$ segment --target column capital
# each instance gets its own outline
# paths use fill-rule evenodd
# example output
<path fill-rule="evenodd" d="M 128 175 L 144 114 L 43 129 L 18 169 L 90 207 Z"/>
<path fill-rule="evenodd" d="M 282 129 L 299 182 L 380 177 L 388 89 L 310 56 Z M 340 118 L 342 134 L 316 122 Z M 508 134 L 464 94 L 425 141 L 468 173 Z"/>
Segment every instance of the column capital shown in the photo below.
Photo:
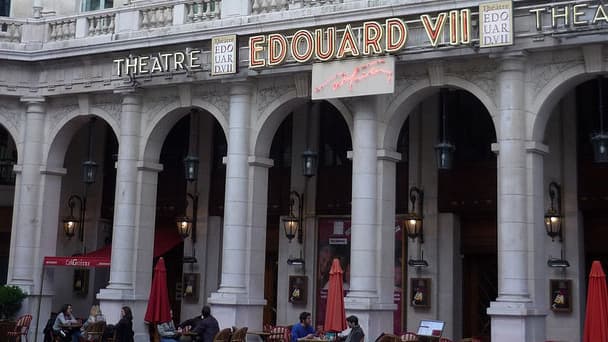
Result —
<path fill-rule="evenodd" d="M 45 101 L 45 97 L 41 96 L 24 96 L 20 98 L 20 101 L 29 105 L 30 104 L 35 104 L 44 103 Z"/>
<path fill-rule="evenodd" d="M 237 82 L 235 82 L 230 84 L 230 95 L 249 95 L 251 94 L 252 86 L 251 82 L 241 80 Z"/>
<path fill-rule="evenodd" d="M 259 167 L 270 168 L 274 166 L 274 162 L 272 159 L 268 158 L 261 157 L 255 156 L 249 156 L 248 158 L 248 162 L 250 166 L 255 166 Z"/>
<path fill-rule="evenodd" d="M 157 173 L 162 172 L 164 168 L 163 164 L 150 162 L 141 161 L 137 161 L 137 169 L 140 171 L 156 172 Z"/>
<path fill-rule="evenodd" d="M 377 152 L 377 157 L 379 160 L 397 163 L 401 161 L 402 157 L 401 153 L 385 149 L 378 149 Z"/>
<path fill-rule="evenodd" d="M 500 72 L 515 71 L 524 71 L 526 58 L 529 54 L 525 51 L 516 51 L 518 52 L 513 52 L 501 54 L 493 55 L 500 63 L 499 70 Z"/>
<path fill-rule="evenodd" d="M 549 146 L 540 142 L 536 141 L 526 141 L 525 144 L 525 149 L 527 153 L 539 154 L 540 156 L 548 155 L 550 151 L 549 150 Z"/>
<path fill-rule="evenodd" d="M 141 96 L 143 92 L 142 90 L 136 87 L 130 86 L 122 86 L 115 89 L 114 89 L 113 93 L 121 95 L 124 97 L 131 95 L 132 96 Z"/>

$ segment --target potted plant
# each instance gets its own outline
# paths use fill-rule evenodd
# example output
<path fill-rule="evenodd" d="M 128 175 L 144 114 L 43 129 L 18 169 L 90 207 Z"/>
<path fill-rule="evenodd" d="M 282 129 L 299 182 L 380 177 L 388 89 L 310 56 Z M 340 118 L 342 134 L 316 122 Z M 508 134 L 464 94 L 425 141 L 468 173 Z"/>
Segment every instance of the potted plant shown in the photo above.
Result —
<path fill-rule="evenodd" d="M 14 315 L 18 312 L 21 307 L 22 302 L 24 298 L 28 295 L 18 287 L 9 285 L 4 285 L 0 287 L 0 320 L 12 319 Z"/>

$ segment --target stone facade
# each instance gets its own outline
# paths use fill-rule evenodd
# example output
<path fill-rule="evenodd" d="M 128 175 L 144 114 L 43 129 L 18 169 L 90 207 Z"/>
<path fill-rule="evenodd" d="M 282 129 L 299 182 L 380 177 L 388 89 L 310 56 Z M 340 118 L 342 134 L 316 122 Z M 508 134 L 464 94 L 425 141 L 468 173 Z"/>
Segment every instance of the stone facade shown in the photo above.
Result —
<path fill-rule="evenodd" d="M 407 330 L 414 330 L 421 318 L 447 321 L 446 335 L 456 340 L 462 336 L 458 285 L 462 270 L 453 260 L 458 258 L 457 217 L 438 211 L 434 153 L 437 119 L 420 113 L 436 112 L 436 89 L 447 86 L 468 91 L 482 103 L 492 119 L 497 139 L 493 147 L 498 157 L 497 220 L 498 296 L 488 309 L 492 319 L 492 341 L 580 340 L 585 281 L 580 238 L 583 230 L 576 199 L 576 148 L 565 142 L 574 138 L 558 133 L 573 122 L 574 86 L 606 72 L 606 25 L 601 23 L 586 31 L 564 26 L 535 28 L 534 7 L 514 3 L 514 45 L 483 49 L 477 42 L 459 46 L 430 46 L 418 19 L 418 15 L 479 6 L 479 1 L 315 1 L 309 0 L 287 1 L 114 1 L 114 9 L 74 14 L 60 4 L 56 14 L 32 18 L 0 18 L 0 61 L 0 123 L 15 141 L 18 155 L 7 283 L 19 285 L 31 294 L 24 310 L 37 313 L 38 293 L 43 293 L 39 324 L 43 327 L 58 279 L 47 279 L 41 292 L 42 256 L 63 255 L 62 248 L 69 245 L 58 230 L 61 195 L 68 183 L 65 161 L 69 142 L 88 117 L 96 116 L 108 124 L 119 143 L 113 225 L 112 263 L 109 284 L 96 295 L 110 321 L 116 320 L 119 306 L 130 304 L 137 318 L 143 316 L 150 286 L 158 172 L 163 169 L 158 157 L 169 129 L 193 107 L 206 111 L 218 122 L 227 138 L 225 212 L 221 224 L 211 218 L 198 226 L 208 238 L 223 236 L 221 245 L 206 248 L 202 238 L 197 242 L 200 249 L 211 250 L 202 272 L 208 280 L 219 273 L 218 287 L 208 283 L 200 303 L 183 309 L 184 315 L 196 312 L 200 304 L 209 302 L 223 326 L 249 326 L 251 331 L 262 329 L 267 194 L 270 145 L 278 126 L 289 113 L 300 110 L 310 96 L 311 63 L 292 63 L 256 71 L 249 69 L 247 36 L 400 16 L 412 21 L 408 46 L 396 54 L 395 91 L 391 94 L 328 100 L 344 118 L 352 138 L 352 233 L 350 291 L 346 298 L 347 313 L 357 314 L 369 339 L 392 329 L 393 295 L 393 267 L 382 262 L 394 254 L 393 232 L 395 216 L 395 163 L 402 158 L 395 148 L 402 125 L 410 117 L 409 182 L 425 189 L 425 251 L 430 267 L 408 274 L 432 278 L 433 306 L 424 312 L 407 306 Z M 141 56 L 190 48 L 201 49 L 201 69 L 143 75 L 117 77 L 113 60 L 131 54 Z M 565 185 L 566 256 L 573 266 L 558 274 L 546 266 L 546 258 L 556 254 L 555 246 L 542 230 L 547 184 L 554 179 Z M 227 34 L 239 35 L 239 73 L 216 77 L 209 74 L 211 59 L 210 38 Z M 281 240 L 277 322 L 291 325 L 300 310 L 315 308 L 310 300 L 303 308 L 288 304 L 285 258 L 298 249 Z M 549 310 L 547 280 L 558 276 L 573 280 L 573 309 L 569 315 L 556 315 Z M 305 220 L 304 256 L 315 266 L 314 213 Z M 138 341 L 147 338 L 142 319 L 135 322 Z M 41 7 L 43 13 L 54 10 L 45 3 L 34 0 L 30 8 Z M 293 176 L 292 189 L 307 186 Z M 316 271 L 310 265 L 304 272 L 313 280 Z M 590 0 L 589 12 L 600 4 Z M 23 13 L 23 1 L 13 11 Z"/>

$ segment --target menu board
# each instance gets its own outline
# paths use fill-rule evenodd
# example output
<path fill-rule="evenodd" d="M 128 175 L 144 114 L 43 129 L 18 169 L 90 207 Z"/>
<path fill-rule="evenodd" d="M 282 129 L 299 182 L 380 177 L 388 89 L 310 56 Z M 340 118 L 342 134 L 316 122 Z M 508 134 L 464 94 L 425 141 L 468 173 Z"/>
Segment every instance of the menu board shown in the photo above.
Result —
<path fill-rule="evenodd" d="M 417 334 L 420 336 L 431 337 L 441 337 L 444 328 L 445 322 L 441 321 L 423 320 L 420 323 Z"/>

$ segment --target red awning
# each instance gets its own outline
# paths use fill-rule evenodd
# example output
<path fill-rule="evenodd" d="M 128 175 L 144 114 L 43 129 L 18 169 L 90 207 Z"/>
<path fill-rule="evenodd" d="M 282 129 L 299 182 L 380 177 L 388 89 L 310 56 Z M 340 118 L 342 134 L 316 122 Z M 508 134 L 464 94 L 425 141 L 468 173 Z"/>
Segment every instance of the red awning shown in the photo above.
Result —
<path fill-rule="evenodd" d="M 111 245 L 106 245 L 96 250 L 83 255 L 77 256 L 48 256 L 44 258 L 43 266 L 53 266 L 76 267 L 82 268 L 85 267 L 109 267 L 111 262 Z M 154 252 L 154 257 L 160 257 L 183 241 L 175 230 L 158 228 L 155 233 Z"/>

